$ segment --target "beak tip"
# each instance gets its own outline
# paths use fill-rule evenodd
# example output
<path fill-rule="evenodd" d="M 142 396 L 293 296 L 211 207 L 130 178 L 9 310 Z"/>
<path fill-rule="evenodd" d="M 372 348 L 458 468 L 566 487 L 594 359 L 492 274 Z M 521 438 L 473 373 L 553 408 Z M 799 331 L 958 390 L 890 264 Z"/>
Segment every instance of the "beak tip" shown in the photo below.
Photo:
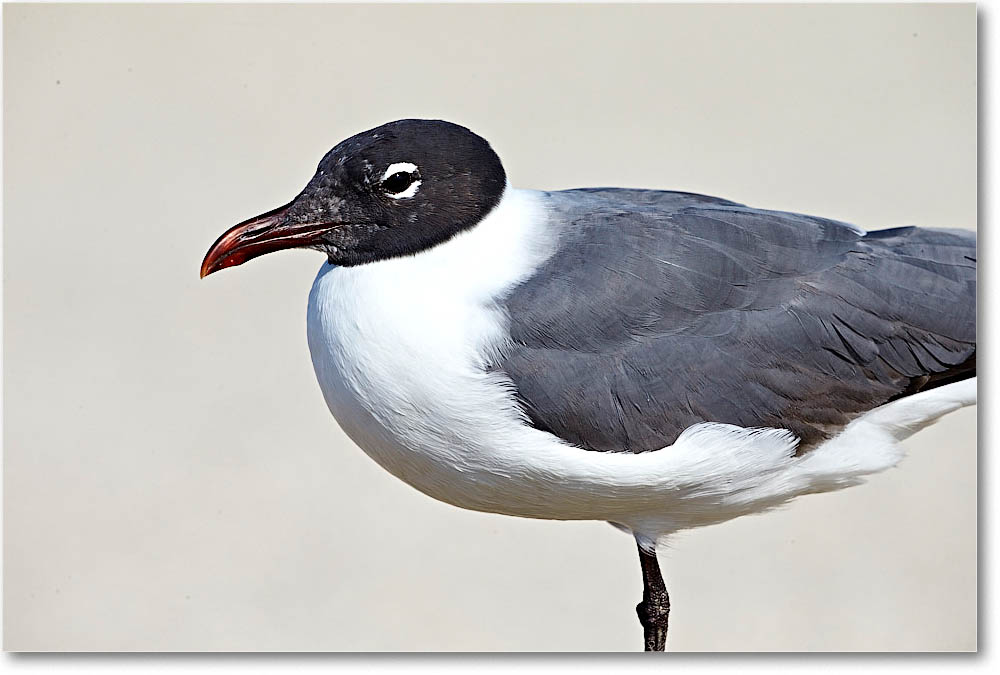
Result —
<path fill-rule="evenodd" d="M 199 274 L 199 278 L 203 279 L 214 271 L 208 263 L 208 258 L 203 262 L 200 268 Z"/>

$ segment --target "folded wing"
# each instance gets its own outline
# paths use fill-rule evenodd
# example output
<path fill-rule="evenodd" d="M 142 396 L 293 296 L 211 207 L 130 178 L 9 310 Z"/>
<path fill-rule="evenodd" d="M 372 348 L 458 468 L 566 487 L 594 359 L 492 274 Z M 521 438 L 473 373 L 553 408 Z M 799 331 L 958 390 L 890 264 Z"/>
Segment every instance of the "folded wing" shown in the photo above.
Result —
<path fill-rule="evenodd" d="M 907 227 L 866 233 L 844 223 L 797 214 L 760 210 L 701 195 L 645 190 L 595 189 L 548 193 L 547 201 L 562 229 L 556 254 L 505 298 L 513 342 L 494 365 L 509 377 L 532 423 L 586 450 L 644 452 L 669 446 L 687 427 L 705 421 L 788 429 L 800 437 L 802 451 L 833 434 L 859 414 L 891 400 L 975 374 L 976 316 L 976 241 L 974 232 Z"/>

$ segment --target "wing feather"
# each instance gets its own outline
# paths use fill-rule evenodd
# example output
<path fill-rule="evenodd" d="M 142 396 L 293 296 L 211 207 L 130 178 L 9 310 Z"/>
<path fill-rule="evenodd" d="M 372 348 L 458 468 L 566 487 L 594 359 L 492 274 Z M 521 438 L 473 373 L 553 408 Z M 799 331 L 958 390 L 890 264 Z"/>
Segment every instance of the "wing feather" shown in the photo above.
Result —
<path fill-rule="evenodd" d="M 803 450 L 834 433 L 859 413 L 926 387 L 975 375 L 976 281 L 976 241 L 974 232 L 908 227 L 865 233 L 848 224 L 805 215 L 756 209 L 703 195 L 649 190 L 587 189 L 546 194 L 560 228 L 560 248 L 539 270 L 502 300 L 510 317 L 512 342 L 494 366 L 507 374 L 534 425 L 591 450 L 643 452 L 671 445 L 684 429 L 701 422 L 788 429 L 800 437 Z"/>

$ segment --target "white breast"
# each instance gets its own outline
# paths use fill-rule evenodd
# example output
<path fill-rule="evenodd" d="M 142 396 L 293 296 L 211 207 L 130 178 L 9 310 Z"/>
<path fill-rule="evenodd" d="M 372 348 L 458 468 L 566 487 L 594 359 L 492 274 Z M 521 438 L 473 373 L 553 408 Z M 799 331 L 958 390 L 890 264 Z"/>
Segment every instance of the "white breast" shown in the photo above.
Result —
<path fill-rule="evenodd" d="M 485 372 L 483 362 L 508 337 L 505 318 L 492 300 L 531 273 L 551 252 L 555 243 L 547 230 L 539 193 L 508 188 L 500 204 L 481 224 L 441 245 L 416 255 L 345 269 L 325 264 L 321 269 L 309 297 L 308 336 L 314 367 L 329 408 L 351 438 L 389 472 L 432 496 L 464 507 L 496 510 L 495 498 L 473 487 L 493 483 L 504 470 L 502 457 L 513 437 L 529 432 L 502 376 Z"/>
<path fill-rule="evenodd" d="M 838 437 L 799 458 L 793 456 L 797 439 L 786 430 L 751 430 L 720 424 L 699 424 L 688 429 L 668 448 L 640 454 L 594 452 L 576 448 L 527 424 L 504 375 L 486 371 L 484 363 L 508 339 L 507 320 L 493 300 L 533 272 L 553 251 L 557 242 L 547 226 L 542 194 L 508 188 L 502 201 L 481 224 L 443 244 L 417 255 L 344 269 L 324 264 L 311 290 L 308 313 L 308 338 L 314 367 L 328 406 L 347 434 L 372 458 L 391 473 L 430 496 L 465 508 L 537 518 L 610 520 L 625 525 L 649 541 L 684 528 L 709 524 L 770 508 L 801 494 L 836 489 L 860 482 L 863 475 L 890 467 L 902 456 L 897 442 L 921 425 L 975 400 L 975 381 L 960 382 L 891 403 L 852 422 Z"/>

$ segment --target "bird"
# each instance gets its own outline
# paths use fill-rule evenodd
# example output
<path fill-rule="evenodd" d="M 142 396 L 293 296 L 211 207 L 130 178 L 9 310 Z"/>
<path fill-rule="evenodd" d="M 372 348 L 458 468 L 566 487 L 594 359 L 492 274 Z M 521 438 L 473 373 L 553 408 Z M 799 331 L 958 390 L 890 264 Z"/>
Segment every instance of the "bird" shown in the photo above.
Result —
<path fill-rule="evenodd" d="M 546 191 L 513 188 L 490 142 L 465 127 L 445 120 L 400 119 L 351 136 L 328 151 L 301 193 L 283 206 L 235 225 L 218 238 L 202 260 L 201 277 L 281 249 L 308 248 L 326 255 L 309 293 L 306 336 L 316 376 L 329 410 L 352 441 L 385 470 L 430 497 L 465 509 L 539 519 L 605 521 L 633 535 L 645 589 L 636 609 L 647 651 L 665 650 L 671 602 L 655 551 L 675 533 L 773 509 L 799 496 L 847 488 L 900 462 L 901 441 L 950 412 L 976 403 L 976 233 L 909 226 L 869 231 L 838 220 L 747 206 L 707 195 L 654 189 L 592 188 Z"/>

